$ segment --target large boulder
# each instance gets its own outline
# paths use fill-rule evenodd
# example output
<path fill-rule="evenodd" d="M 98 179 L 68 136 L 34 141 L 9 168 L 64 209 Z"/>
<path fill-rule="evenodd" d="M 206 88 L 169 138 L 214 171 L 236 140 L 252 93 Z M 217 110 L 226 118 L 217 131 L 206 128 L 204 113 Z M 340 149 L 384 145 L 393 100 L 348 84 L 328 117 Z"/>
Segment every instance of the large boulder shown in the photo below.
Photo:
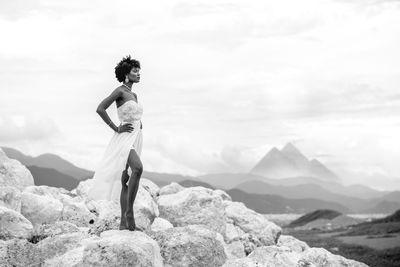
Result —
<path fill-rule="evenodd" d="M 309 246 L 304 242 L 299 240 L 292 236 L 288 235 L 280 235 L 280 236 L 277 243 L 278 246 L 285 246 L 296 252 L 300 253 L 305 251 L 305 250 L 309 249 Z"/>
<path fill-rule="evenodd" d="M 86 241 L 85 240 L 83 245 L 67 252 L 67 253 L 46 261 L 45 266 L 102 266 L 106 267 L 113 266 L 163 267 L 163 261 L 160 252 L 160 247 L 156 242 L 144 233 L 139 231 L 130 231 L 126 230 L 122 231 L 116 230 L 110 230 L 102 233 L 99 238 Z"/>
<path fill-rule="evenodd" d="M 184 227 L 176 227 L 161 231 L 152 234 L 153 239 L 157 241 L 161 248 L 161 254 L 164 260 L 164 266 L 167 267 L 196 266 L 200 267 L 205 266 L 219 266 L 223 265 L 227 258 L 224 248 L 222 237 L 218 238 L 218 233 L 209 230 L 202 225 L 189 225 Z"/>
<path fill-rule="evenodd" d="M 258 238 L 263 245 L 275 245 L 281 233 L 282 229 L 278 226 L 272 222 L 268 221 L 264 216 L 248 208 L 241 202 L 223 201 L 225 209 L 226 215 L 228 218 L 228 223 L 231 223 L 238 227 L 246 233 L 253 235 Z"/>
<path fill-rule="evenodd" d="M 53 224 L 46 224 L 36 225 L 34 228 L 32 242 L 36 243 L 48 237 L 53 237 L 57 235 L 63 235 L 61 234 L 80 232 L 80 228 L 73 224 L 65 221 L 58 221 Z"/>
<path fill-rule="evenodd" d="M 11 186 L 0 186 L 0 206 L 3 206 L 14 210 L 18 212 L 22 211 L 21 210 L 21 195 L 20 190 L 15 187 Z"/>
<path fill-rule="evenodd" d="M 347 259 L 342 256 L 334 254 L 323 248 L 317 248 L 313 247 L 315 248 L 310 248 L 304 251 L 301 255 L 303 261 L 307 261 L 312 263 L 319 267 L 369 267 L 364 263 L 349 259 Z"/>
<path fill-rule="evenodd" d="M 85 199 L 88 197 L 88 192 L 91 187 L 92 187 L 93 183 L 93 179 L 86 179 L 88 180 L 81 181 L 76 188 L 76 194 L 81 197 Z"/>
<path fill-rule="evenodd" d="M 215 189 L 217 190 L 214 190 L 214 193 L 221 196 L 222 199 L 225 200 L 232 201 L 232 200 L 231 196 L 226 193 L 225 191 L 219 189 Z"/>
<path fill-rule="evenodd" d="M 171 228 L 173 228 L 173 226 L 169 221 L 165 219 L 160 217 L 156 217 L 153 222 L 151 226 L 151 230 L 157 232 L 155 231 L 160 231 L 165 230 Z"/>
<path fill-rule="evenodd" d="M 160 190 L 159 186 L 155 184 L 155 183 L 150 180 L 143 177 L 141 177 L 139 181 L 140 185 L 144 187 L 143 188 L 147 190 L 154 200 L 156 201 L 158 196 L 159 196 L 160 192 Z"/>
<path fill-rule="evenodd" d="M 44 239 L 37 243 L 36 247 L 38 251 L 41 256 L 43 262 L 48 259 L 50 259 L 61 255 L 72 249 L 82 246 L 82 242 L 86 239 L 93 238 L 91 239 L 95 239 L 98 237 L 91 237 L 88 235 L 81 232 L 75 232 L 71 233 L 67 233 L 59 235 L 55 235 Z"/>
<path fill-rule="evenodd" d="M 0 240 L 0 266 L 9 267 L 15 267 L 13 266 L 23 267 L 28 266 L 37 267 L 41 266 L 42 262 L 42 256 L 39 252 L 35 244 L 29 242 L 25 239 L 13 239 L 5 241 Z"/>
<path fill-rule="evenodd" d="M 32 175 L 28 169 L 17 160 L 8 158 L 4 151 L 0 147 L 0 186 L 12 186 L 17 188 L 21 190 L 26 187 L 34 184 L 34 180 Z"/>
<path fill-rule="evenodd" d="M 212 230 L 221 233 L 224 237 L 226 230 L 226 219 L 222 199 L 218 194 L 215 194 L 213 190 L 199 186 L 186 188 L 176 193 L 172 194 L 159 195 L 158 202 L 160 214 L 160 217 L 164 218 L 171 222 L 175 226 L 184 226 L 194 224 L 201 224 L 206 226 Z"/>
<path fill-rule="evenodd" d="M 87 207 L 83 201 L 81 202 L 76 202 L 72 199 L 64 198 L 63 203 L 63 209 L 60 218 L 60 220 L 67 221 L 76 225 L 80 227 L 85 227 L 89 226 L 95 221 L 96 217 Z"/>
<path fill-rule="evenodd" d="M 33 226 L 30 221 L 23 216 L 19 213 L 14 210 L 4 207 L 0 206 L 0 239 L 6 240 L 16 238 L 22 238 L 26 239 L 32 237 Z"/>
<path fill-rule="evenodd" d="M 44 195 L 39 195 L 23 191 L 21 195 L 21 212 L 28 220 L 34 224 L 53 223 L 60 219 L 62 212 L 63 208 L 63 204 L 58 200 L 50 196 Z"/>
<path fill-rule="evenodd" d="M 251 254 L 244 258 L 235 259 L 231 259 L 225 262 L 224 267 L 259 267 L 282 266 L 298 266 L 317 267 L 309 262 L 300 262 L 301 256 L 297 253 L 292 251 L 286 247 L 279 247 L 274 245 L 272 246 L 265 246 L 257 247 Z"/>
<path fill-rule="evenodd" d="M 162 195 L 174 194 L 179 192 L 185 189 L 185 187 L 184 187 L 179 184 L 175 182 L 171 182 L 171 183 L 161 188 L 160 187 L 159 193 L 160 197 Z"/>

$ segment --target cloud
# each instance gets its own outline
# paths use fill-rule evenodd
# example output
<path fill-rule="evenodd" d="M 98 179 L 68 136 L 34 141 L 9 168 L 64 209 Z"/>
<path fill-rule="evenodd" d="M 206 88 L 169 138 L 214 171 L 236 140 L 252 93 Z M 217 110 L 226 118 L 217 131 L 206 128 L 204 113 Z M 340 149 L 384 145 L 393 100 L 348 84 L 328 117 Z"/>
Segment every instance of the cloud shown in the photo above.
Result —
<path fill-rule="evenodd" d="M 28 115 L 20 116 L 4 116 L 4 115 L 0 117 L 0 141 L 3 142 L 28 141 L 37 141 L 49 139 L 57 136 L 61 134 L 61 133 L 55 122 L 49 118 L 41 118 L 33 117 Z"/>

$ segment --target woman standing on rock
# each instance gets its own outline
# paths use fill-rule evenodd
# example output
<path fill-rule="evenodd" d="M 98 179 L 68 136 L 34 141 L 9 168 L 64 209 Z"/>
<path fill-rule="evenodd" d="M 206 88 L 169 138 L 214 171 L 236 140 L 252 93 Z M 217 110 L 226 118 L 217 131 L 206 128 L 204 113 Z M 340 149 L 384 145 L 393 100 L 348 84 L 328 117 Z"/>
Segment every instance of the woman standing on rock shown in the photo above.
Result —
<path fill-rule="evenodd" d="M 103 199 L 108 200 L 118 200 L 118 195 L 121 207 L 121 217 L 120 230 L 127 229 L 132 231 L 136 230 L 136 226 L 134 218 L 133 205 L 138 189 L 140 178 L 143 170 L 143 166 L 140 158 L 143 140 L 141 119 L 143 112 L 143 107 L 138 101 L 137 95 L 132 90 L 132 85 L 139 82 L 140 78 L 140 62 L 128 56 L 120 61 L 115 68 L 115 73 L 117 80 L 123 84 L 118 87 L 107 97 L 99 104 L 96 111 L 109 127 L 113 129 L 114 133 L 95 171 L 93 179 L 93 183 L 88 193 L 89 199 L 99 200 Z M 121 122 L 118 127 L 112 122 L 105 110 L 115 101 L 119 120 Z M 130 166 L 131 174 L 127 173 Z"/>

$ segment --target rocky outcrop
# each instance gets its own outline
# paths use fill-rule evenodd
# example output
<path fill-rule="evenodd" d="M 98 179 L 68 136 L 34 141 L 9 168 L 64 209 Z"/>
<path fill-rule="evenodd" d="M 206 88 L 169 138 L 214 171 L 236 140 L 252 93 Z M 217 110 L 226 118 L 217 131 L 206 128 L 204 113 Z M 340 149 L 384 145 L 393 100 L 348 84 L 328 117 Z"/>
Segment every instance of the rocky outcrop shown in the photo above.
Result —
<path fill-rule="evenodd" d="M 311 248 L 304 242 L 288 235 L 281 235 L 281 228 L 268 220 L 262 215 L 248 208 L 242 203 L 233 201 L 229 195 L 222 190 L 214 190 L 200 186 L 185 188 L 175 182 L 161 188 L 146 178 L 141 178 L 134 206 L 134 214 L 138 231 L 119 230 L 120 216 L 120 206 L 118 202 L 103 200 L 95 201 L 87 199 L 87 193 L 92 183 L 91 179 L 80 182 L 77 188 L 71 191 L 47 186 L 34 186 L 29 180 L 30 174 L 25 172 L 26 168 L 19 163 L 6 158 L 0 148 L 0 258 L 1 266 L 158 266 L 223 266 L 227 267 L 242 266 L 366 266 L 364 264 L 335 255 L 321 248 Z"/>
<path fill-rule="evenodd" d="M 217 233 L 208 229 L 202 225 L 189 225 L 182 227 L 176 227 L 155 233 L 152 237 L 160 244 L 161 250 L 161 254 L 164 260 L 164 266 L 178 267 L 182 266 L 221 266 L 226 261 L 227 257 L 225 253 L 223 244 L 219 239 L 218 241 Z"/>
<path fill-rule="evenodd" d="M 11 209 L 4 207 L 0 207 L 0 239 L 6 240 L 16 238 L 31 238 L 33 228 L 32 223 L 19 213 Z"/>
<path fill-rule="evenodd" d="M 234 225 L 239 227 L 242 231 L 255 237 L 260 240 L 261 244 L 266 245 L 275 245 L 281 233 L 281 228 L 272 222 L 268 221 L 265 217 L 248 208 L 242 203 L 240 202 L 224 201 L 224 205 L 228 221 Z"/>
<path fill-rule="evenodd" d="M 160 231 L 165 230 L 171 228 L 173 228 L 173 226 L 169 221 L 165 219 L 160 217 L 156 217 L 151 226 L 151 230 L 157 232 L 155 231 Z"/>
<path fill-rule="evenodd" d="M 174 194 L 179 192 L 186 188 L 184 187 L 179 184 L 175 182 L 171 182 L 170 184 L 165 186 L 160 189 L 159 193 L 160 197 L 162 195 Z"/>
<path fill-rule="evenodd" d="M 45 266 L 103 266 L 107 267 L 112 266 L 134 266 L 163 267 L 163 260 L 160 253 L 160 248 L 157 242 L 142 232 L 138 231 L 131 232 L 127 230 L 122 231 L 116 230 L 102 232 L 99 238 L 83 240 L 82 245 L 62 255 L 47 261 Z"/>
<path fill-rule="evenodd" d="M 8 158 L 4 152 L 0 147 L 0 186 L 11 186 L 17 188 L 21 190 L 28 186 L 34 185 L 34 180 L 32 175 L 28 169 L 17 160 Z"/>
<path fill-rule="evenodd" d="M 14 187 L 10 186 L 0 186 L 0 206 L 3 206 L 14 210 L 18 212 L 21 212 L 21 195 L 20 190 Z"/>
<path fill-rule="evenodd" d="M 186 188 L 176 193 L 165 194 L 160 196 L 158 199 L 158 204 L 160 213 L 160 217 L 164 218 L 171 222 L 175 226 L 185 226 L 195 224 L 201 224 L 206 226 L 210 229 L 224 235 L 226 230 L 226 217 L 223 205 L 223 201 L 221 197 L 210 189 L 198 186 L 194 187 Z"/>

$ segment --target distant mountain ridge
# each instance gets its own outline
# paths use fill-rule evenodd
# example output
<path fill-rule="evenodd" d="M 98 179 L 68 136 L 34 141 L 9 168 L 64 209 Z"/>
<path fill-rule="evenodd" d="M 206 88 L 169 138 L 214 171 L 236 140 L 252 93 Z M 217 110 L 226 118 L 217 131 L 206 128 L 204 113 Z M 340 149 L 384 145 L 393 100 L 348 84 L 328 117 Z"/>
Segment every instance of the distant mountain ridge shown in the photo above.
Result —
<path fill-rule="evenodd" d="M 9 158 L 15 159 L 19 161 L 26 166 L 37 166 L 37 167 L 53 169 L 59 172 L 72 177 L 79 181 L 88 179 L 93 176 L 94 172 L 89 170 L 78 167 L 66 160 L 57 155 L 49 153 L 42 154 L 36 157 L 28 156 L 13 148 L 7 147 L 2 146 L 1 148 Z"/>
<path fill-rule="evenodd" d="M 275 147 L 270 150 L 250 171 L 251 174 L 261 175 L 262 176 L 277 179 L 299 176 L 306 176 L 313 177 L 325 181 L 334 181 L 339 182 L 340 180 L 338 176 L 319 161 L 315 159 L 308 160 L 294 145 L 289 142 L 280 150 Z"/>

